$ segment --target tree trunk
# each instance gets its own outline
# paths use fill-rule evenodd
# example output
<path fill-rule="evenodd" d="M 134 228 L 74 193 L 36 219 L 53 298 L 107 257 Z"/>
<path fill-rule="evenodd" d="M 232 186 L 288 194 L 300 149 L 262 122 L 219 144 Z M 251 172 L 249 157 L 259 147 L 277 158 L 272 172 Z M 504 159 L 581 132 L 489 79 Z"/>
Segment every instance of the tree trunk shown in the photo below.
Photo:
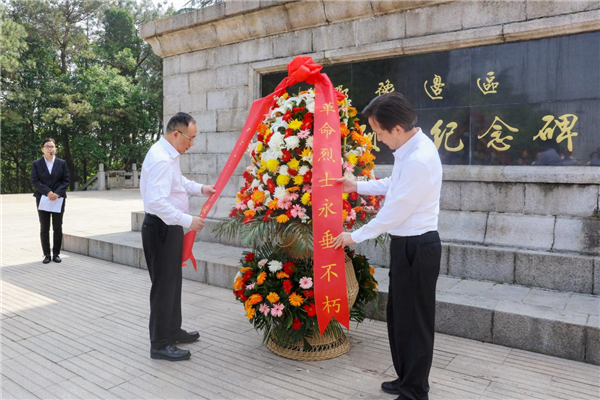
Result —
<path fill-rule="evenodd" d="M 70 179 L 70 186 L 71 190 L 74 190 L 74 185 L 78 178 L 72 155 L 70 151 L 69 141 L 68 138 L 68 133 L 65 138 L 64 149 L 65 161 L 67 162 L 67 166 L 69 171 Z"/>

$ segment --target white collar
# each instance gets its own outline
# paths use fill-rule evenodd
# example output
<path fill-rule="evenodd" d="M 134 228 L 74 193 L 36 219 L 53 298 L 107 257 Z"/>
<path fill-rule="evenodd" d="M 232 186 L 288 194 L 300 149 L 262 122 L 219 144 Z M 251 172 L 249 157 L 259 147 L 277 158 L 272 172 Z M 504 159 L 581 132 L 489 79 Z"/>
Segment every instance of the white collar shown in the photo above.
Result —
<path fill-rule="evenodd" d="M 173 146 L 169 141 L 164 138 L 162 135 L 159 141 L 159 142 L 167 151 L 173 160 L 180 156 L 180 154 Z"/>
<path fill-rule="evenodd" d="M 422 132 L 420 128 L 419 129 L 415 135 L 409 139 L 409 140 L 396 150 L 395 150 L 393 154 L 395 158 L 399 161 L 401 161 L 408 152 L 410 150 L 417 144 L 420 138 L 418 136 L 423 133 Z"/>

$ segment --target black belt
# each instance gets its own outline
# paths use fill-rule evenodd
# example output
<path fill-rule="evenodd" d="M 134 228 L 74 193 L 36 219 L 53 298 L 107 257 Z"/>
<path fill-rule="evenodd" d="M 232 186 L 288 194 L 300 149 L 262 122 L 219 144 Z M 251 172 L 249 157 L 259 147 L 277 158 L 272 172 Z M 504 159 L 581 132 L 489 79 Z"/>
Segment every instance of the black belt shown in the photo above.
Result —
<path fill-rule="evenodd" d="M 429 231 L 420 235 L 408 236 L 398 236 L 389 234 L 392 240 L 397 239 L 406 239 L 410 238 L 423 237 L 423 236 L 437 234 L 437 231 Z"/>
<path fill-rule="evenodd" d="M 161 218 L 157 216 L 157 215 L 146 212 L 145 211 L 145 215 L 151 217 L 160 219 Z"/>

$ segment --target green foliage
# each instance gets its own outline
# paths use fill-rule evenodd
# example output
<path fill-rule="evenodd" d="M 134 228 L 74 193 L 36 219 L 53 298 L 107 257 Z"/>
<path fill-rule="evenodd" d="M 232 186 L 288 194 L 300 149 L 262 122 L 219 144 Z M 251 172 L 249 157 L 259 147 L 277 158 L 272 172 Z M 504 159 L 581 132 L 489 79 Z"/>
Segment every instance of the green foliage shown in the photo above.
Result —
<path fill-rule="evenodd" d="M 40 144 L 45 137 L 55 138 L 59 149 L 58 156 L 66 160 L 73 185 L 77 180 L 82 184 L 96 172 L 99 163 L 104 163 L 107 169 L 130 169 L 132 163 L 141 163 L 149 145 L 157 139 L 162 129 L 162 61 L 138 35 L 139 25 L 163 17 L 173 9 L 164 10 L 149 0 L 98 1 L 94 0 L 55 0 L 41 1 L 11 0 L 0 10 L 2 27 L 1 43 L 2 81 L 1 115 L 2 131 L 2 194 L 32 191 L 29 179 L 32 160 L 41 157 Z"/>

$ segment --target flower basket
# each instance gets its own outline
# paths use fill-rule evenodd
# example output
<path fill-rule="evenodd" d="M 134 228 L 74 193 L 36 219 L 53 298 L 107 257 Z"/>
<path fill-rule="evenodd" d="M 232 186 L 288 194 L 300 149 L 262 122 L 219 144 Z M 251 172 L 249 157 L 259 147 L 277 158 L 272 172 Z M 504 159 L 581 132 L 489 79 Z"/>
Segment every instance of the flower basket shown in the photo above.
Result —
<path fill-rule="evenodd" d="M 237 202 L 227 219 L 217 225 L 215 233 L 228 237 L 238 237 L 252 246 L 253 251 L 245 254 L 234 283 L 234 295 L 244 306 L 246 316 L 256 329 L 264 333 L 264 342 L 271 351 L 283 357 L 307 361 L 325 360 L 344 354 L 351 347 L 341 325 L 333 318 L 321 337 L 318 323 L 313 284 L 316 278 L 321 279 L 321 271 L 316 277 L 313 265 L 313 213 L 312 196 L 313 157 L 326 157 L 323 153 L 313 154 L 315 91 L 309 88 L 291 97 L 286 93 L 279 97 L 275 96 L 275 104 L 257 127 L 257 139 L 248 146 L 248 154 L 252 162 L 243 174 L 245 182 L 237 194 Z M 373 178 L 374 156 L 371 152 L 373 146 L 360 123 L 348 97 L 338 101 L 340 125 L 341 160 L 335 160 L 343 175 L 350 179 L 363 180 Z M 345 271 L 350 319 L 360 323 L 365 317 L 364 305 L 376 297 L 377 282 L 373 277 L 374 270 L 364 256 L 355 253 L 345 248 Z M 346 229 L 355 229 L 367 223 L 381 206 L 382 196 L 362 196 L 356 193 L 342 195 L 343 208 L 340 217 Z"/>

